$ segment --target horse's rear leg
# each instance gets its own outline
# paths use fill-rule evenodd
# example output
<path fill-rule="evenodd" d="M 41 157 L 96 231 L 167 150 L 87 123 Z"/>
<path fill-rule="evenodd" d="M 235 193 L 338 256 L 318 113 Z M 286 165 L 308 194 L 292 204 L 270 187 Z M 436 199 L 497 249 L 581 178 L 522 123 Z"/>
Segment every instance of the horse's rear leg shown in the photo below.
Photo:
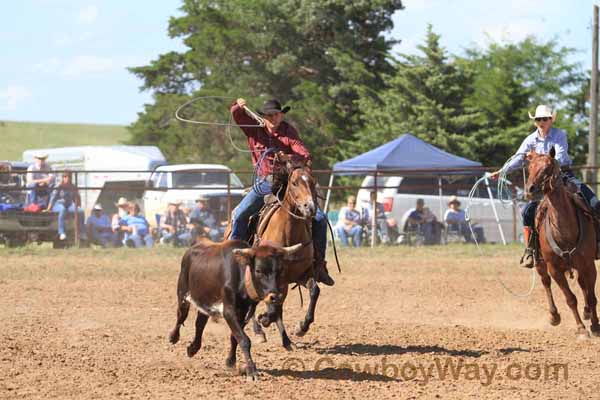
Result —
<path fill-rule="evenodd" d="M 586 284 L 585 279 L 586 281 L 585 275 L 582 273 L 578 272 L 578 283 L 582 290 L 585 302 L 584 306 L 583 317 L 584 320 L 589 320 L 591 317 L 591 309 L 588 301 L 589 301 Z"/>
<path fill-rule="evenodd" d="M 591 331 L 594 336 L 600 336 L 600 327 L 598 319 L 597 310 L 597 299 L 595 293 L 595 287 L 597 275 L 595 264 L 592 260 L 586 267 L 585 274 L 580 274 L 581 277 L 583 275 L 584 284 L 586 289 L 584 292 L 586 297 L 586 307 L 588 307 L 591 320 Z"/>
<path fill-rule="evenodd" d="M 311 278 L 308 282 L 307 285 L 310 295 L 310 300 L 307 312 L 304 321 L 299 322 L 299 326 L 295 333 L 296 335 L 300 337 L 304 336 L 314 321 L 314 315 L 318 298 L 320 293 L 320 289 L 317 284 L 315 280 Z"/>
<path fill-rule="evenodd" d="M 177 315 L 177 321 L 174 329 L 170 332 L 169 337 L 169 342 L 173 344 L 177 343 L 180 337 L 180 328 L 184 323 L 188 315 L 190 304 L 187 300 L 183 298 L 179 298 L 178 302 Z"/>
<path fill-rule="evenodd" d="M 563 271 L 558 270 L 554 268 L 550 268 L 550 272 L 552 277 L 555 281 L 562 291 L 566 299 L 567 304 L 573 313 L 576 323 L 578 327 L 578 334 L 587 336 L 588 334 L 586 329 L 580 317 L 577 307 L 577 299 L 573 292 L 569 288 L 568 282 Z"/>
<path fill-rule="evenodd" d="M 208 316 L 198 311 L 196 321 L 196 327 L 195 338 L 190 344 L 187 349 L 187 356 L 192 357 L 201 349 L 203 331 L 208 320 Z"/>
<path fill-rule="evenodd" d="M 536 269 L 541 278 L 542 283 L 545 289 L 548 303 L 549 304 L 550 320 L 550 324 L 554 326 L 559 325 L 561 321 L 560 315 L 557 310 L 553 297 L 551 287 L 551 278 L 547 271 L 547 267 L 545 262 L 540 262 L 536 264 Z"/>

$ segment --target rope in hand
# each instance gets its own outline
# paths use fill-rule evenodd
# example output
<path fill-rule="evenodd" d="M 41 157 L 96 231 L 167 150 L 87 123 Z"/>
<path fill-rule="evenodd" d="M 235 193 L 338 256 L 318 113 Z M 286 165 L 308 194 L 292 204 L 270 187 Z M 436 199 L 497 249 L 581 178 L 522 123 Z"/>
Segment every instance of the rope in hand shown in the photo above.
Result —
<path fill-rule="evenodd" d="M 498 198 L 504 207 L 508 204 L 513 205 L 517 199 L 511 196 L 503 197 L 503 193 L 509 192 L 505 186 L 511 182 L 507 179 L 508 171 L 508 167 L 515 157 L 523 157 L 522 154 L 516 154 L 509 159 L 502 167 L 498 176 L 498 185 L 497 190 L 498 194 Z M 491 178 L 491 173 L 485 172 L 483 176 L 476 181 L 469 193 L 467 207 L 465 211 L 465 218 L 468 224 L 473 240 L 474 240 L 479 253 L 482 258 L 484 257 L 483 250 L 478 242 L 471 223 L 470 210 L 472 198 L 474 197 L 478 190 L 479 185 L 485 183 L 487 187 Z M 531 273 L 531 283 L 528 291 L 523 293 L 517 293 L 510 289 L 506 283 L 502 280 L 497 272 L 494 275 L 495 280 L 504 288 L 504 290 L 513 296 L 519 298 L 526 298 L 530 296 L 534 289 L 536 280 L 535 277 L 535 269 L 532 268 Z M 483 264 L 479 263 L 480 267 L 483 269 Z M 522 221 L 522 215 L 518 213 L 521 219 Z"/>

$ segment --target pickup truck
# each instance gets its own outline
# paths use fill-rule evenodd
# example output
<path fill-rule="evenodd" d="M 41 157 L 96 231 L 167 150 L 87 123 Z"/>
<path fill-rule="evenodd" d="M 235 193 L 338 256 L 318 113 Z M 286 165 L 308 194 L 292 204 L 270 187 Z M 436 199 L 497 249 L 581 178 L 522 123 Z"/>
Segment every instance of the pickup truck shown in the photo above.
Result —
<path fill-rule="evenodd" d="M 148 183 L 148 187 L 143 196 L 143 206 L 146 218 L 154 226 L 157 222 L 158 216 L 164 214 L 169 202 L 175 201 L 181 203 L 183 207 L 193 208 L 199 195 L 209 196 L 208 206 L 216 215 L 219 221 L 226 221 L 231 211 L 241 200 L 244 190 L 244 185 L 231 169 L 224 165 L 216 164 L 179 164 L 161 166 L 157 167 L 151 175 Z"/>
<path fill-rule="evenodd" d="M 6 162 L 0 162 L 0 243 L 4 243 L 8 247 L 19 247 L 31 242 L 52 242 L 55 248 L 64 247 L 65 243 L 57 240 L 58 220 L 58 213 L 48 212 L 27 212 L 22 210 L 22 206 L 25 202 L 26 195 L 25 186 L 25 174 L 29 164 L 20 162 Z M 67 229 L 71 234 L 67 236 L 73 238 L 73 222 L 71 218 L 67 222 Z"/>

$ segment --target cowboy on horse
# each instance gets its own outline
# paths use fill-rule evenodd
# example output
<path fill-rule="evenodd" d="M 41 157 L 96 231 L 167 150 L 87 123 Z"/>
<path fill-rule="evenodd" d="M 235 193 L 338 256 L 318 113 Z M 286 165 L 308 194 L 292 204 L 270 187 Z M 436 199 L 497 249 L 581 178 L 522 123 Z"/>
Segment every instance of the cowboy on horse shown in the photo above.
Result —
<path fill-rule="evenodd" d="M 572 162 L 568 154 L 568 145 L 566 132 L 560 129 L 552 127 L 553 123 L 556 119 L 556 112 L 546 105 L 538 105 L 535 111 L 535 115 L 529 114 L 529 118 L 533 120 L 537 129 L 526 137 L 513 157 L 505 168 L 507 173 L 522 167 L 525 158 L 528 153 L 533 152 L 540 154 L 549 154 L 551 149 L 555 148 L 555 158 L 560 165 L 563 180 L 575 186 L 596 216 L 600 216 L 600 202 L 592 190 L 585 184 L 575 177 L 571 169 Z M 537 236 L 535 229 L 535 219 L 536 211 L 539 201 L 535 199 L 529 201 L 522 211 L 526 248 L 520 262 L 521 267 L 531 268 L 535 265 L 534 254 L 537 243 Z M 502 170 L 492 173 L 493 177 L 497 176 Z"/>
<path fill-rule="evenodd" d="M 231 233 L 229 239 L 248 240 L 249 218 L 259 212 L 265 203 L 264 196 L 272 193 L 272 174 L 277 155 L 282 153 L 290 156 L 294 159 L 309 161 L 311 157 L 308 150 L 300 138 L 296 129 L 290 124 L 283 120 L 284 114 L 291 110 L 289 106 L 282 107 L 278 100 L 272 99 L 265 102 L 262 109 L 258 112 L 264 121 L 264 126 L 260 125 L 248 112 L 245 99 L 239 98 L 232 104 L 230 111 L 235 121 L 247 137 L 253 165 L 256 171 L 256 181 L 253 186 L 233 212 Z M 318 207 L 312 223 L 312 235 L 315 251 L 314 269 L 317 281 L 332 286 L 334 281 L 328 273 L 325 260 L 327 223 L 325 215 Z"/>

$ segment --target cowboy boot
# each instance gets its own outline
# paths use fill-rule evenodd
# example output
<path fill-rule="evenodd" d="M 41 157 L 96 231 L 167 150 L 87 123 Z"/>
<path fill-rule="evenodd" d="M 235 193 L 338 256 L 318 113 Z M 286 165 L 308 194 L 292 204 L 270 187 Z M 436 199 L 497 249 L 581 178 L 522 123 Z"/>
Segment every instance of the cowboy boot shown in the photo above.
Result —
<path fill-rule="evenodd" d="M 334 286 L 335 282 L 328 272 L 326 264 L 328 263 L 322 257 L 318 257 L 314 262 L 315 274 L 315 278 L 317 282 L 320 282 L 328 286 Z"/>
<path fill-rule="evenodd" d="M 532 228 L 528 227 L 524 227 L 524 240 L 526 244 L 526 247 L 520 261 L 520 266 L 526 268 L 533 268 L 535 263 L 534 262 L 534 245 L 532 242 L 534 234 L 533 236 Z"/>

